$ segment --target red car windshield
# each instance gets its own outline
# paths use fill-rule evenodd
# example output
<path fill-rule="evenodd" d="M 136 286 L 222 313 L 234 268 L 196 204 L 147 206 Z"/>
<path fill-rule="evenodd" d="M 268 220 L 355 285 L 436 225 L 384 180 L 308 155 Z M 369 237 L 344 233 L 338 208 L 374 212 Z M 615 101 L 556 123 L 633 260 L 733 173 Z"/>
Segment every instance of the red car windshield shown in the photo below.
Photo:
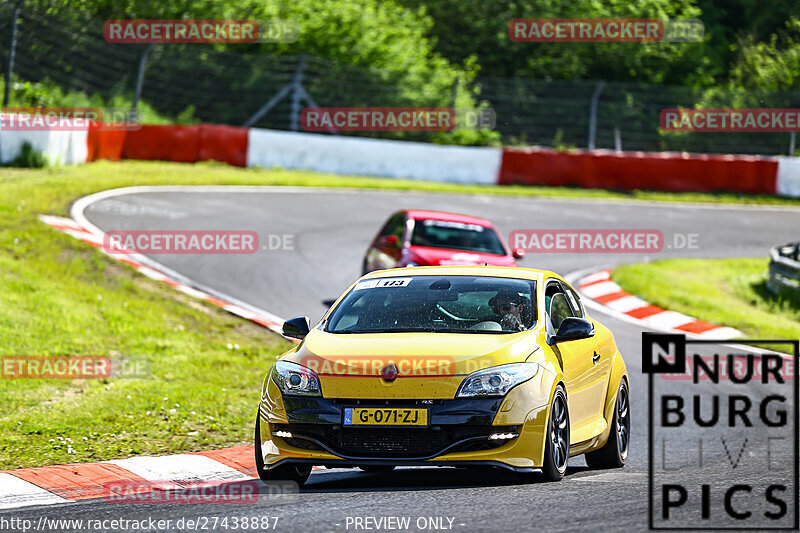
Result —
<path fill-rule="evenodd" d="M 455 249 L 487 254 L 506 255 L 506 251 L 495 231 L 491 228 L 475 224 L 461 222 L 426 219 L 416 221 L 411 239 L 411 245 Z"/>

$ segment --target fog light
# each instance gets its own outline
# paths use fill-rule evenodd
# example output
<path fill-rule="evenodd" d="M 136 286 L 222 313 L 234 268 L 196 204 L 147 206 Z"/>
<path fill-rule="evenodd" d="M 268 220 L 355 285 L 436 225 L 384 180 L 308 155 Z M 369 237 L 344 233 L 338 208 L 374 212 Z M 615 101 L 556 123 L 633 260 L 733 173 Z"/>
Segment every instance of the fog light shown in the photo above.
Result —
<path fill-rule="evenodd" d="M 287 431 L 277 431 L 273 433 L 275 434 L 274 435 L 281 438 L 292 438 L 292 433 Z"/>
<path fill-rule="evenodd" d="M 488 437 L 489 439 L 490 440 L 504 440 L 511 439 L 515 438 L 519 436 L 517 433 L 494 433 L 496 434 L 492 434 Z"/>

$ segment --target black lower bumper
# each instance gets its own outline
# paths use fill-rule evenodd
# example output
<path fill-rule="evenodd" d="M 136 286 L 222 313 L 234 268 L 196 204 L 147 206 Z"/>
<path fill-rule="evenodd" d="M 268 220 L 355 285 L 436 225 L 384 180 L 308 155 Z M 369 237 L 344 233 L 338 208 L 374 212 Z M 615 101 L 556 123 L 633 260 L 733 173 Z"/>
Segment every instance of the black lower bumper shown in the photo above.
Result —
<path fill-rule="evenodd" d="M 271 433 L 282 432 L 282 439 L 290 446 L 302 449 L 327 452 L 346 460 L 356 461 L 358 465 L 371 460 L 402 461 L 405 465 L 409 461 L 421 461 L 456 452 L 478 452 L 497 448 L 508 443 L 511 439 L 488 439 L 494 433 L 518 433 L 518 426 L 493 426 L 492 422 L 501 403 L 501 398 L 458 400 L 355 400 L 283 397 L 289 424 L 270 424 Z M 403 407 L 424 408 L 428 410 L 428 425 L 403 427 L 391 426 L 344 426 L 344 410 L 349 407 Z"/>
<path fill-rule="evenodd" d="M 350 460 L 325 460 L 305 458 L 287 458 L 277 463 L 265 466 L 266 470 L 288 464 L 303 464 L 322 465 L 328 468 L 354 468 L 362 466 L 416 466 L 470 468 L 498 468 L 520 473 L 541 473 L 541 468 L 535 467 L 517 467 L 498 461 L 478 461 L 474 460 L 456 461 L 440 461 L 432 460 L 428 461 L 408 460 L 378 459 L 360 460 L 356 461 Z"/>

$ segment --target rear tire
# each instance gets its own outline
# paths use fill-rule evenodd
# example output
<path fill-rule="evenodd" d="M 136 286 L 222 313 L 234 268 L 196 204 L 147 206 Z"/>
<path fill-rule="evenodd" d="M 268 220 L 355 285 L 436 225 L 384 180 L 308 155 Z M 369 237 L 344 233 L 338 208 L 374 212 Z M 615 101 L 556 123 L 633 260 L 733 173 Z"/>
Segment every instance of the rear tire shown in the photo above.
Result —
<path fill-rule="evenodd" d="M 630 440 L 630 402 L 627 382 L 623 379 L 619 387 L 608 441 L 601 449 L 587 453 L 585 457 L 587 465 L 593 469 L 622 468 L 625 464 L 627 459 Z"/>
<path fill-rule="evenodd" d="M 558 385 L 555 392 L 551 403 L 545 439 L 545 447 L 544 462 L 542 470 L 545 480 L 550 481 L 560 481 L 565 475 L 569 458 L 570 436 L 570 428 L 568 406 L 565 391 L 563 385 Z"/>
<path fill-rule="evenodd" d="M 312 465 L 293 464 L 284 464 L 266 470 L 263 460 L 261 445 L 260 428 L 260 416 L 258 416 L 255 426 L 255 440 L 254 444 L 256 469 L 259 477 L 262 482 L 267 483 L 273 481 L 295 481 L 300 487 L 306 482 L 310 475 L 312 469 Z"/>

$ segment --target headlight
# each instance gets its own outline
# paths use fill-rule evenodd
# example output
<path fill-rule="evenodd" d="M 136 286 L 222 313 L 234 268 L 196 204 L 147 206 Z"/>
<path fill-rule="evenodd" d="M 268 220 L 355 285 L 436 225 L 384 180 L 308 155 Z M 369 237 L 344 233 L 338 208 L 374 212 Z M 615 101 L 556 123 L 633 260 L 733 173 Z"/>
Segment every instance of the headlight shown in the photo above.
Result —
<path fill-rule="evenodd" d="M 538 363 L 516 363 L 487 368 L 474 372 L 466 377 L 460 386 L 456 397 L 503 396 L 512 388 L 534 377 L 538 371 L 539 367 Z"/>
<path fill-rule="evenodd" d="M 274 366 L 272 372 L 272 379 L 278 386 L 283 393 L 288 394 L 315 396 L 319 396 L 321 393 L 320 383 L 317 375 L 309 369 L 300 365 L 286 361 L 278 361 Z"/>

